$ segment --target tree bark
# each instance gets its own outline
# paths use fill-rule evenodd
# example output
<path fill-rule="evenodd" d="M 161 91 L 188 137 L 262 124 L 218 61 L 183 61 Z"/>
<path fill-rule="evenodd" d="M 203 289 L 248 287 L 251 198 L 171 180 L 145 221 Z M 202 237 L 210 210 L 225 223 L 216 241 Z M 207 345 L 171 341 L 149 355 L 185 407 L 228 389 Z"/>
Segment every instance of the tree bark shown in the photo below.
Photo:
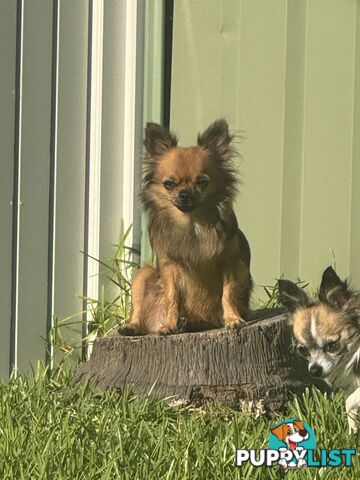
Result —
<path fill-rule="evenodd" d="M 239 331 L 219 329 L 202 332 L 177 334 L 167 336 L 151 335 L 139 337 L 114 336 L 96 339 L 90 360 L 80 366 L 74 377 L 75 382 L 86 381 L 103 389 L 117 389 L 120 393 L 125 385 L 129 385 L 135 394 L 160 399 L 170 397 L 174 400 L 200 406 L 206 403 L 221 403 L 236 409 L 247 404 L 258 410 L 261 404 L 268 415 L 284 408 L 292 395 L 302 393 L 307 386 L 315 385 L 322 390 L 328 389 L 323 382 L 317 381 L 308 374 L 306 363 L 293 352 L 291 346 L 291 331 L 286 320 L 286 315 L 282 315 L 253 321 Z M 264 316 L 264 312 L 258 311 L 256 317 Z"/>

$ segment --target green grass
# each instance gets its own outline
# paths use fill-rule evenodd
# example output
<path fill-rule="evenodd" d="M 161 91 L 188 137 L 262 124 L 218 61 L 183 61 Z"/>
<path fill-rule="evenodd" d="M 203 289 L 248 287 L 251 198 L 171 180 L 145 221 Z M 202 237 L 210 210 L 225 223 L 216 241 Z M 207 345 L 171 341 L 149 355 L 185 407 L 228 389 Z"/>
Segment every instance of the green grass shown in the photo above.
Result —
<path fill-rule="evenodd" d="M 139 258 L 140 252 L 133 248 L 126 246 L 126 242 L 131 229 L 130 226 L 127 231 L 120 234 L 119 244 L 113 245 L 114 250 L 112 258 L 101 260 L 88 256 L 99 263 L 99 281 L 100 287 L 99 298 L 79 297 L 86 300 L 91 319 L 86 325 L 87 335 L 84 339 L 80 334 L 84 323 L 83 311 L 77 312 L 66 318 L 60 318 L 55 315 L 53 319 L 53 325 L 48 336 L 44 341 L 53 360 L 54 370 L 75 362 L 80 357 L 84 358 L 84 346 L 92 344 L 96 337 L 108 336 L 116 334 L 119 327 L 129 318 L 131 301 L 131 280 L 134 273 L 139 267 L 139 262 L 134 260 Z"/>
<path fill-rule="evenodd" d="M 70 387 L 70 376 L 60 372 L 57 377 L 52 379 L 40 374 L 33 379 L 19 378 L 0 383 L 0 479 L 28 479 L 34 480 L 81 479 L 86 480 L 109 479 L 202 479 L 273 479 L 282 478 L 278 466 L 268 469 L 244 467 L 238 470 L 235 466 L 235 448 L 266 448 L 269 433 L 276 420 L 269 421 L 262 416 L 255 419 L 248 415 L 219 406 L 196 410 L 185 407 L 170 406 L 163 402 L 137 399 L 128 392 L 121 397 L 113 393 L 94 391 L 86 387 Z M 294 400 L 287 413 L 279 416 L 278 420 L 288 417 L 300 417 L 314 428 L 319 448 L 356 448 L 359 439 L 348 435 L 343 397 L 338 393 L 332 401 L 316 392 L 308 392 L 300 402 Z M 286 473 L 285 479 L 360 479 L 360 464 L 357 458 L 352 468 L 322 469 L 311 469 Z"/>
<path fill-rule="evenodd" d="M 51 375 L 38 373 L 33 379 L 16 378 L 7 383 L 0 381 L 0 479 L 58 480 L 137 479 L 177 479 L 182 480 L 245 479 L 356 479 L 360 479 L 360 462 L 356 459 L 353 468 L 326 468 L 284 472 L 276 466 L 270 469 L 254 468 L 248 465 L 240 469 L 235 467 L 235 448 L 257 449 L 266 448 L 271 428 L 281 419 L 296 417 L 305 421 L 314 429 L 319 448 L 356 448 L 360 439 L 348 435 L 343 395 L 337 394 L 330 400 L 313 390 L 298 400 L 294 399 L 287 412 L 270 421 L 261 415 L 257 418 L 219 406 L 209 407 L 199 410 L 146 400 L 139 400 L 128 392 L 121 397 L 113 393 L 94 391 L 85 387 L 71 387 L 69 374 L 64 374 L 64 366 L 71 364 L 71 359 L 79 357 L 83 344 L 77 332 L 81 329 L 82 312 L 65 319 L 54 319 L 54 326 L 47 341 L 54 351 L 54 368 Z M 138 265 L 133 262 L 133 251 L 125 246 L 127 231 L 115 249 L 113 259 L 99 261 L 102 279 L 106 278 L 110 289 L 103 288 L 98 299 L 87 299 L 92 314 L 87 341 L 91 342 L 95 336 L 105 336 L 113 334 L 129 315 L 131 274 Z M 277 285 L 265 287 L 265 299 L 255 301 L 254 308 L 270 308 L 278 306 Z"/>

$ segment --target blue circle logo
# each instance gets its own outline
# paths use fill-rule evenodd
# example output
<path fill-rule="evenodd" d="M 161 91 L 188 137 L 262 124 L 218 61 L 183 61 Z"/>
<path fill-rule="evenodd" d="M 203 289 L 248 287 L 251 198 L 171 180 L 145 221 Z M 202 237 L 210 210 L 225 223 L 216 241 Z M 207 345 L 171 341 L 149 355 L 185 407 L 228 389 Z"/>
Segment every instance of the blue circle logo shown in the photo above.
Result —
<path fill-rule="evenodd" d="M 298 419 L 291 418 L 282 421 L 272 428 L 269 438 L 269 448 L 273 450 L 285 451 L 286 450 L 291 451 L 314 450 L 316 446 L 316 442 L 315 435 L 311 427 L 307 424 Z M 295 466 L 295 460 L 292 460 L 287 466 Z"/>

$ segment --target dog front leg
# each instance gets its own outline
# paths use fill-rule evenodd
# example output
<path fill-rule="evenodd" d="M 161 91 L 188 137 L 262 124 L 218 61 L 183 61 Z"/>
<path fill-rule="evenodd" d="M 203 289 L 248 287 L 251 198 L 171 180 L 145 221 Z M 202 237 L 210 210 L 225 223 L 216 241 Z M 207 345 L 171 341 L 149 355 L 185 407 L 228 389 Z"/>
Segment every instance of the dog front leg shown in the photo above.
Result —
<path fill-rule="evenodd" d="M 245 320 L 242 318 L 238 308 L 239 300 L 241 293 L 242 283 L 243 283 L 232 269 L 228 268 L 224 273 L 223 291 L 222 298 L 222 302 L 224 325 L 227 328 L 231 329 L 236 328 L 240 328 L 246 324 Z"/>
<path fill-rule="evenodd" d="M 161 325 L 157 329 L 157 333 L 164 335 L 177 332 L 177 325 L 179 314 L 179 295 L 176 284 L 176 272 L 174 268 L 171 264 L 163 264 L 160 268 L 160 274 L 163 285 L 163 301 L 165 305 L 166 316 Z"/>
<path fill-rule="evenodd" d="M 149 265 L 146 265 L 138 271 L 133 280 L 131 288 L 131 312 L 130 321 L 119 328 L 119 333 L 123 335 L 138 335 L 147 333 L 147 320 L 144 316 L 143 307 L 145 299 L 147 295 L 149 284 L 157 282 L 158 275 L 157 271 Z"/>
<path fill-rule="evenodd" d="M 357 422 L 357 418 L 359 413 L 360 405 L 360 386 L 346 399 L 346 410 L 348 418 L 349 434 L 357 432 L 358 428 Z"/>

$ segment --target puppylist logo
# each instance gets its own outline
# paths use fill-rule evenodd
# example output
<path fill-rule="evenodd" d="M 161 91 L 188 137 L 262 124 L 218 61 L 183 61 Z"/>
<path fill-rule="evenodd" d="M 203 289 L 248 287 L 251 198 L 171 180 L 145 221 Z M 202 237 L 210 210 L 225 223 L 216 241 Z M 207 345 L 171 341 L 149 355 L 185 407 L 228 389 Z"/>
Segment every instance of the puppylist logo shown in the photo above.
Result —
<path fill-rule="evenodd" d="M 316 443 L 315 434 L 309 425 L 297 419 L 286 419 L 276 425 L 270 432 L 268 449 L 253 450 L 238 449 L 236 452 L 236 466 L 241 467 L 247 463 L 257 467 L 270 467 L 277 464 L 284 468 L 323 467 L 335 467 L 344 466 L 348 467 L 352 466 L 353 457 L 357 454 L 354 449 L 330 449 L 332 450 L 321 449 L 317 457 L 315 451 Z"/>

